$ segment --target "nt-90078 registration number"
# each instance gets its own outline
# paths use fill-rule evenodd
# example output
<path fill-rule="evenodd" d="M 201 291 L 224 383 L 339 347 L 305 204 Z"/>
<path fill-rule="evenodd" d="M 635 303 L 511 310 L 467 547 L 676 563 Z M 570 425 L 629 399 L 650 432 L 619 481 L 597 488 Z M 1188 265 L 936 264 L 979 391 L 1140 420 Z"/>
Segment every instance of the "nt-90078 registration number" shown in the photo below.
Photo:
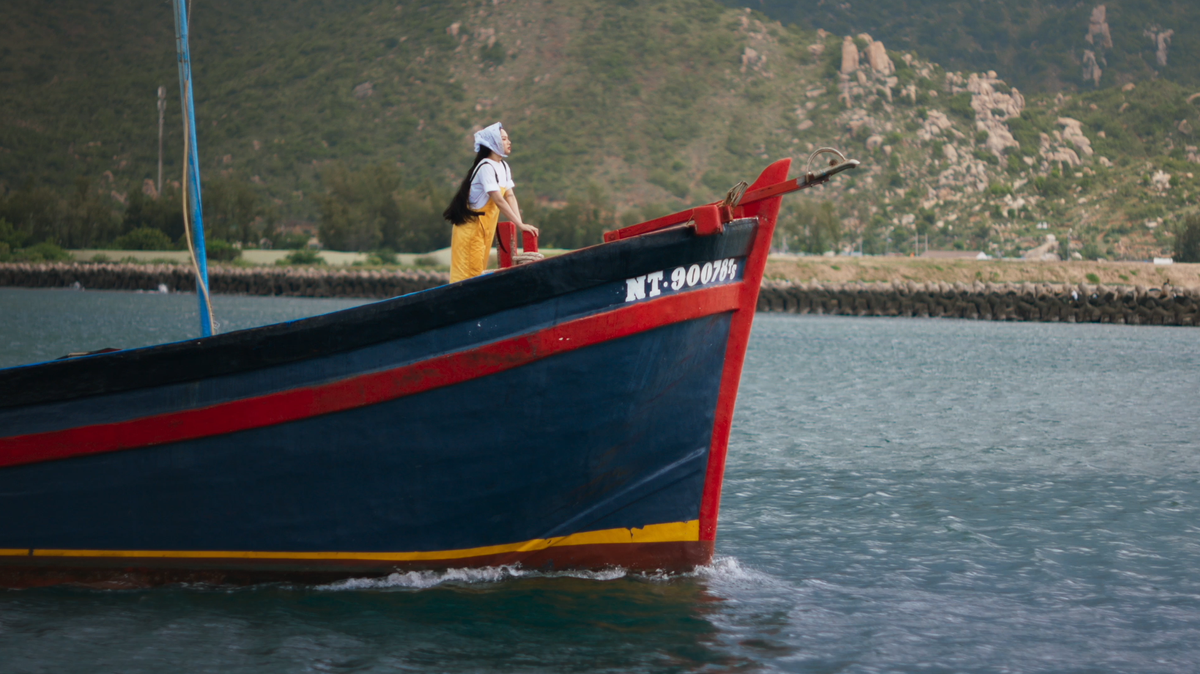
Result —
<path fill-rule="evenodd" d="M 738 261 L 733 258 L 673 268 L 668 276 L 666 270 L 658 271 L 626 280 L 626 303 L 658 296 L 666 292 L 678 291 L 688 288 L 713 284 L 736 278 Z"/>

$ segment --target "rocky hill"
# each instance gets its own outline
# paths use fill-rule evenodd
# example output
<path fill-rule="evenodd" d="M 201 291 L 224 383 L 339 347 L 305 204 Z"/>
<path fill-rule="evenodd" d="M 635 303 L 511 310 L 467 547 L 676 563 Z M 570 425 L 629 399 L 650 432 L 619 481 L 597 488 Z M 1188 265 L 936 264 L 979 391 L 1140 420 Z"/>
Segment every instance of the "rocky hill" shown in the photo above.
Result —
<path fill-rule="evenodd" d="M 516 142 L 513 162 L 526 204 L 537 198 L 550 242 L 579 220 L 611 226 L 720 196 L 737 180 L 751 178 L 771 159 L 789 155 L 802 164 L 817 147 L 834 146 L 865 162 L 856 175 L 789 202 L 777 244 L 782 250 L 892 252 L 955 247 L 1001 255 L 1072 255 L 1139 259 L 1170 251 L 1174 223 L 1197 204 L 1197 103 L 1188 79 L 1129 75 L 1122 84 L 1062 93 L 1025 93 L 1010 86 L 1007 72 L 947 70 L 916 50 L 898 50 L 864 33 L 836 34 L 705 0 L 635 2 L 514 0 L 391 4 L 295 0 L 276 8 L 214 0 L 196 6 L 193 24 L 199 145 L 209 192 L 229 201 L 212 205 L 224 237 L 256 242 L 263 217 L 314 219 L 348 212 L 377 230 L 360 245 L 394 244 L 405 220 L 387 221 L 419 210 L 435 228 L 441 201 L 470 161 L 470 132 L 502 118 Z M 115 211 L 112 236 L 131 227 L 130 204 L 154 201 L 157 152 L 156 87 L 168 84 L 166 189 L 179 171 L 179 124 L 170 7 L 65 0 L 48 9 L 32 0 L 13 0 L 0 28 L 0 147 L 0 218 L 38 233 L 65 243 L 94 231 L 105 210 Z M 39 188 L 67 195 L 59 209 L 30 207 Z M 1086 20 L 1074 31 L 1105 41 Z M 587 229 L 565 245 L 585 244 L 597 234 Z M 376 185 L 387 203 L 362 191 Z"/>
<path fill-rule="evenodd" d="M 1102 4 L 1038 0 L 891 0 L 885 3 L 829 2 L 822 0 L 726 0 L 728 5 L 750 7 L 785 23 L 851 35 L 866 32 L 888 43 L 891 48 L 916 53 L 953 71 L 999 71 L 1014 85 L 1035 93 L 1083 90 L 1160 77 L 1188 86 L 1200 85 L 1200 4 L 1175 0 L 1108 0 Z"/>

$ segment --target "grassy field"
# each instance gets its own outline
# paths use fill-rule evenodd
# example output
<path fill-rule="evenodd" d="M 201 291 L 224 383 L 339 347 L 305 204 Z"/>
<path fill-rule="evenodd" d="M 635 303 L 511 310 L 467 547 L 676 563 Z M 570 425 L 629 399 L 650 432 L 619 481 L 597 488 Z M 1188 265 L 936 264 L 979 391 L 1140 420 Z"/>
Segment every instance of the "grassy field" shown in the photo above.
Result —
<path fill-rule="evenodd" d="M 944 260 L 896 257 L 807 257 L 773 256 L 768 263 L 765 277 L 776 280 L 834 282 L 910 280 L 920 282 L 938 281 L 972 283 L 976 281 L 999 283 L 1003 282 L 1060 283 L 1102 283 L 1106 285 L 1140 285 L 1158 287 L 1165 283 L 1183 287 L 1200 287 L 1200 264 L 1156 265 L 1144 262 L 1106 262 L 1080 261 L 1062 262 Z"/>

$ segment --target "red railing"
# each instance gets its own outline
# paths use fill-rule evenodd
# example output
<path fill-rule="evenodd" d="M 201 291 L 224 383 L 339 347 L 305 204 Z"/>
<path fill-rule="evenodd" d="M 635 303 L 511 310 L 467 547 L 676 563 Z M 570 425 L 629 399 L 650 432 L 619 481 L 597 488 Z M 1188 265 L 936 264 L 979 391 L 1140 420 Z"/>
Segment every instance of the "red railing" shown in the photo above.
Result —
<path fill-rule="evenodd" d="M 516 250 L 517 244 L 517 230 L 515 224 L 509 221 L 498 222 L 497 233 L 500 243 L 498 255 L 498 267 L 502 269 L 513 267 L 513 254 Z M 523 231 L 521 235 L 523 246 L 523 252 L 538 252 L 538 235 Z"/>
<path fill-rule="evenodd" d="M 725 223 L 742 216 L 744 207 L 750 204 L 782 194 L 808 188 L 828 181 L 832 175 L 858 166 L 859 161 L 849 160 L 834 165 L 822 171 L 811 173 L 789 180 L 748 191 L 731 208 L 719 202 L 693 208 L 613 231 L 604 233 L 604 242 L 610 242 L 628 238 L 688 223 L 694 223 L 698 234 L 707 235 L 721 232 Z"/>
<path fill-rule="evenodd" d="M 853 160 L 844 160 L 840 163 L 834 162 L 826 169 L 747 191 L 731 206 L 722 201 L 695 207 L 616 230 L 604 233 L 604 242 L 613 242 L 677 226 L 693 226 L 698 235 L 704 236 L 721 233 L 725 224 L 743 216 L 748 205 L 786 193 L 804 189 L 827 182 L 833 175 L 858 166 L 860 162 Z M 514 223 L 505 221 L 498 224 L 498 234 L 500 242 L 498 261 L 501 269 L 513 267 L 513 255 L 517 245 L 517 232 Z M 538 252 L 538 247 L 536 234 L 523 233 L 524 252 Z"/>

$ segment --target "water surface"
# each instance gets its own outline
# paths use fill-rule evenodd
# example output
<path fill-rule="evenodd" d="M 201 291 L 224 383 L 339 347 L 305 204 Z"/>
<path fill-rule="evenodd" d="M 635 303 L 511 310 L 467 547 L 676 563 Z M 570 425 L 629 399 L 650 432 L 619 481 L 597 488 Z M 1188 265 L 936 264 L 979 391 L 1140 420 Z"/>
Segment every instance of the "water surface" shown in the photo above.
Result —
<path fill-rule="evenodd" d="M 609 572 L 547 575 L 512 569 L 405 574 L 318 587 L 270 585 L 247 589 L 175 588 L 140 591 L 100 591 L 65 588 L 0 592 L 0 672 L 293 672 L 297 671 L 600 672 L 773 671 L 818 672 L 1191 672 L 1200 660 L 1200 424 L 1200 331 L 1182 328 L 764 315 L 757 316 L 732 435 L 716 562 L 710 567 L 680 577 Z M 13 365 L 103 346 L 129 346 L 195 336 L 194 296 L 0 289 L 0 364 Z M 351 306 L 357 301 L 217 296 L 214 311 L 226 327 L 243 327 Z"/>

